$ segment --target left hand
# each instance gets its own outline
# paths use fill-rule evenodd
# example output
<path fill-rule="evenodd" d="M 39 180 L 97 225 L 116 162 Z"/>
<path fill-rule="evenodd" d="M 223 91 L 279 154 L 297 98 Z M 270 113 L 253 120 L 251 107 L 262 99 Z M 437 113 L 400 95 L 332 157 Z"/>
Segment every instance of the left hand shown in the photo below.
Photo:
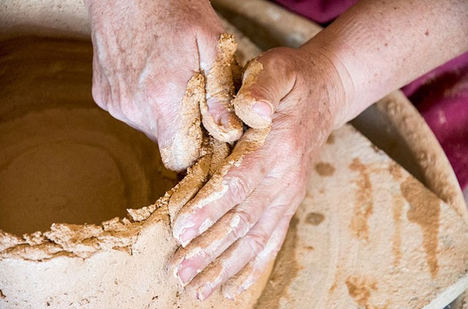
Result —
<path fill-rule="evenodd" d="M 243 78 L 243 84 L 236 98 L 233 102 L 238 116 L 251 127 L 237 144 L 231 156 L 226 159 L 225 163 L 199 193 L 179 213 L 173 225 L 174 236 L 183 245 L 176 253 L 172 262 L 175 274 L 183 284 L 195 290 L 198 300 L 206 299 L 215 289 L 225 283 L 223 291 L 226 297 L 233 298 L 252 284 L 258 278 L 278 252 L 286 234 L 290 220 L 304 197 L 313 159 L 331 131 L 337 124 L 339 106 L 344 100 L 344 91 L 340 73 L 324 53 L 301 49 L 278 48 L 269 51 L 249 64 Z M 254 128 L 264 128 L 271 125 L 271 129 L 262 146 L 255 143 L 262 137 L 262 131 Z"/>

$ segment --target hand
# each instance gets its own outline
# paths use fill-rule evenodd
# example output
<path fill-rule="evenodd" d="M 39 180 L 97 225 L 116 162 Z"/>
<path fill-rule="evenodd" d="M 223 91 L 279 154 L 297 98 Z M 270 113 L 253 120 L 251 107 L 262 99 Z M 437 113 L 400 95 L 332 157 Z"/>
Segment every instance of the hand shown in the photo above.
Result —
<path fill-rule="evenodd" d="M 278 252 L 286 234 L 290 220 L 304 196 L 313 158 L 332 130 L 342 118 L 340 109 L 345 99 L 341 73 L 324 53 L 315 50 L 279 48 L 268 51 L 256 60 L 250 62 L 244 74 L 242 87 L 233 103 L 240 118 L 251 127 L 239 141 L 226 162 L 193 199 L 180 211 L 173 225 L 174 237 L 183 245 L 176 253 L 172 262 L 175 274 L 183 284 L 193 289 L 199 299 L 203 300 L 222 284 L 225 296 L 232 298 L 247 288 L 258 278 Z M 268 135 L 261 129 L 272 125 Z"/>
<path fill-rule="evenodd" d="M 92 36 L 94 49 L 93 66 L 93 96 L 97 104 L 116 118 L 143 132 L 153 140 L 157 140 L 164 164 L 171 169 L 179 171 L 188 167 L 198 158 L 202 139 L 202 131 L 200 123 L 201 112 L 205 128 L 218 140 L 230 142 L 237 140 L 242 135 L 242 124 L 231 109 L 230 102 L 233 92 L 233 79 L 231 67 L 236 46 L 231 36 L 220 36 L 224 31 L 220 21 L 207 0 L 180 0 L 176 1 L 154 0 L 127 1 L 123 0 L 107 1 L 88 0 L 87 3 L 92 23 Z"/>

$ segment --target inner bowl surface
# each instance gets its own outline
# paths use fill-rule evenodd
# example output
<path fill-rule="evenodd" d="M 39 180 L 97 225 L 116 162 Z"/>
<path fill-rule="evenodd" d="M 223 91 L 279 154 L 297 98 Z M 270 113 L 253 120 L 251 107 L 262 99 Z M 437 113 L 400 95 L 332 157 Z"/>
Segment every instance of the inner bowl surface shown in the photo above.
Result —
<path fill-rule="evenodd" d="M 92 47 L 88 41 L 61 40 L 27 37 L 0 42 L 0 160 L 0 229 L 12 233 L 19 234 L 48 229 L 52 223 L 99 223 L 117 216 L 124 216 L 127 208 L 139 208 L 153 203 L 176 183 L 178 175 L 164 168 L 156 145 L 143 134 L 112 117 L 94 104 L 91 95 L 91 79 Z"/>

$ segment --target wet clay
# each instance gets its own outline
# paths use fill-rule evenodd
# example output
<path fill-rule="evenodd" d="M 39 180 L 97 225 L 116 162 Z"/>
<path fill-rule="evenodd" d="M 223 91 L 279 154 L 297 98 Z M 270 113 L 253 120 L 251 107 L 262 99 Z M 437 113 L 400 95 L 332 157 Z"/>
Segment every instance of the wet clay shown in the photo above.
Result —
<path fill-rule="evenodd" d="M 370 282 L 365 279 L 352 276 L 348 278 L 345 282 L 348 290 L 349 295 L 361 306 L 365 308 L 376 308 L 368 305 L 370 304 L 368 302 L 371 295 L 372 291 L 377 290 L 377 284 L 373 281 Z"/>
<path fill-rule="evenodd" d="M 155 145 L 141 133 L 113 118 L 86 99 L 78 100 L 76 96 L 71 102 L 63 99 L 69 90 L 64 84 L 74 82 L 73 70 L 75 66 L 68 67 L 61 60 L 28 66 L 35 60 L 19 47 L 15 53 L 9 53 L 5 42 L 1 49 L 5 56 L 1 59 L 3 71 L 0 76 L 2 104 L 0 116 L 0 228 L 8 232 L 19 234 L 48 229 L 53 222 L 81 223 L 99 223 L 112 217 L 125 215 L 127 209 L 151 204 L 175 184 L 177 175 L 164 168 Z M 36 58 L 43 58 L 56 45 L 59 54 L 64 49 L 53 43 L 47 47 L 37 42 L 35 54 Z M 52 75 L 51 81 L 55 86 L 55 92 L 41 85 L 47 74 Z M 39 84 L 33 91 L 28 79 Z M 23 72 L 24 65 L 33 68 L 29 73 Z M 16 81 L 10 78 L 16 75 Z M 24 83 L 17 82 L 26 79 Z"/>
<path fill-rule="evenodd" d="M 325 162 L 320 162 L 315 165 L 315 169 L 318 174 L 322 176 L 331 176 L 335 172 L 335 168 L 329 163 Z"/>
<path fill-rule="evenodd" d="M 239 78 L 239 68 L 234 56 L 237 48 L 237 44 L 232 34 L 222 34 L 218 40 L 217 53 L 217 58 L 212 66 L 205 72 L 206 78 L 206 100 L 202 101 L 200 107 L 204 126 L 212 135 L 215 139 L 225 142 L 233 142 L 239 139 L 243 132 L 243 125 L 241 120 L 233 113 L 233 109 L 231 103 L 235 91 L 234 84 L 236 78 Z M 231 112 L 226 119 L 216 119 L 209 111 L 210 107 L 215 103 L 223 106 L 225 110 Z"/>
<path fill-rule="evenodd" d="M 312 213 L 308 213 L 305 219 L 305 222 L 312 225 L 317 225 L 321 224 L 324 220 L 325 218 L 323 214 L 314 212 L 310 212 Z"/>
<path fill-rule="evenodd" d="M 48 229 L 53 222 L 81 223 L 99 223 L 107 219 L 125 214 L 126 209 L 150 204 L 165 193 L 176 182 L 176 175 L 172 173 L 161 174 L 163 166 L 153 144 L 138 132 L 111 118 L 103 112 L 95 108 L 69 109 L 63 107 L 28 113 L 12 121 L 8 121 L 0 123 L 0 227 L 5 231 L 20 234 Z M 133 147 L 125 142 L 132 139 Z"/>
<path fill-rule="evenodd" d="M 432 276 L 436 276 L 439 268 L 437 256 L 438 246 L 439 219 L 440 211 L 440 202 L 436 195 L 424 188 L 424 186 L 412 178 L 408 178 L 403 182 L 401 184 L 401 190 L 404 197 L 410 205 L 410 208 L 407 213 L 408 220 L 417 224 L 421 227 L 423 235 L 423 246 L 426 253 L 426 258 L 428 266 Z"/>
<path fill-rule="evenodd" d="M 350 170 L 357 172 L 360 177 L 354 182 L 358 188 L 354 207 L 354 215 L 349 226 L 357 238 L 367 241 L 369 232 L 368 220 L 373 211 L 372 188 L 372 184 L 370 180 L 369 173 L 366 166 L 361 162 L 359 158 L 355 158 L 349 166 Z"/>

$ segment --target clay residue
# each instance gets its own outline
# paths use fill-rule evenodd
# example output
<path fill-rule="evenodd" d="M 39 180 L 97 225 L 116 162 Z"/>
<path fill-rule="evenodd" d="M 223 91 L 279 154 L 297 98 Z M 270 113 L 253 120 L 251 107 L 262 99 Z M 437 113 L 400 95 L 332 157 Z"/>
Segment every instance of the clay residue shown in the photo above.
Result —
<path fill-rule="evenodd" d="M 240 138 L 243 132 L 243 126 L 242 122 L 234 113 L 231 105 L 231 101 L 234 95 L 234 81 L 233 70 L 236 71 L 237 67 L 234 56 L 237 48 L 233 35 L 224 33 L 220 37 L 218 41 L 217 52 L 217 57 L 215 62 L 211 68 L 201 68 L 206 71 L 206 100 L 200 101 L 200 109 L 202 117 L 202 121 L 204 126 L 214 138 L 220 141 L 227 142 L 233 142 Z M 226 119 L 215 118 L 209 109 L 216 105 L 217 110 L 221 106 L 226 111 L 230 112 Z"/>
<path fill-rule="evenodd" d="M 186 223 L 184 220 L 187 220 L 194 212 L 219 199 L 227 192 L 227 186 L 224 181 L 224 177 L 234 166 L 238 166 L 242 161 L 246 155 L 262 147 L 265 140 L 271 128 L 255 130 L 255 129 L 248 130 L 238 142 L 230 155 L 220 163 L 217 170 L 211 178 L 200 190 L 193 199 L 181 208 L 173 225 L 173 234 L 176 239 L 180 240 L 180 236 L 184 231 Z M 199 230 L 200 233 L 204 232 L 210 226 L 205 226 L 204 228 Z M 209 235 L 209 231 L 204 235 Z M 181 244 L 184 246 L 187 244 Z"/>
<path fill-rule="evenodd" d="M 335 137 L 333 133 L 330 133 L 330 134 L 327 139 L 326 142 L 328 144 L 334 144 L 335 140 Z"/>
<path fill-rule="evenodd" d="M 357 187 L 354 210 L 354 214 L 351 220 L 350 227 L 358 239 L 368 241 L 369 233 L 368 219 L 373 212 L 372 189 L 372 185 L 370 179 L 368 170 L 366 166 L 362 164 L 359 158 L 355 158 L 349 167 L 352 171 L 356 171 L 359 173 L 359 177 L 355 181 Z"/>
<path fill-rule="evenodd" d="M 180 107 L 181 111 L 179 114 L 176 133 L 169 145 L 165 146 L 160 149 L 162 159 L 166 167 L 175 171 L 181 171 L 192 165 L 200 155 L 200 151 L 203 140 L 203 133 L 201 127 L 201 122 L 200 107 L 206 102 L 205 97 L 205 87 L 206 81 L 204 75 L 195 72 L 187 84 L 185 93 Z"/>
<path fill-rule="evenodd" d="M 360 277 L 351 276 L 346 279 L 345 282 L 348 290 L 348 294 L 362 307 L 367 309 L 374 308 L 376 307 L 369 305 L 369 299 L 371 296 L 372 292 L 377 290 L 377 285 L 375 281 Z"/>
<path fill-rule="evenodd" d="M 391 162 L 388 167 L 388 170 L 395 180 L 400 180 L 402 176 L 402 169 L 399 165 L 394 162 Z"/>
<path fill-rule="evenodd" d="M 404 204 L 401 196 L 393 196 L 393 210 L 394 230 L 394 234 L 393 239 L 392 250 L 394 257 L 394 265 L 395 267 L 399 265 L 401 258 L 401 220 L 403 208 Z"/>
<path fill-rule="evenodd" d="M 173 186 L 176 181 L 176 174 L 165 170 L 154 143 L 141 133 L 113 118 L 96 106 L 77 108 L 69 108 L 65 102 L 63 107 L 55 108 L 45 108 L 39 111 L 24 111 L 24 114 L 13 119 L 4 119 L 0 124 L 0 228 L 7 232 L 19 235 L 48 229 L 53 222 L 64 222 L 76 224 L 89 223 L 99 223 L 112 217 L 125 215 L 127 209 L 151 204 Z M 30 103 L 31 110 L 36 106 Z"/>
<path fill-rule="evenodd" d="M 437 274 L 439 269 L 437 256 L 438 240 L 439 225 L 440 205 L 440 201 L 437 196 L 428 190 L 419 182 L 412 177 L 408 177 L 400 186 L 401 192 L 410 205 L 410 208 L 407 213 L 408 220 L 419 225 L 421 227 L 423 235 L 423 245 L 426 255 L 426 260 L 432 276 L 434 278 Z"/>
<path fill-rule="evenodd" d="M 305 219 L 305 222 L 308 224 L 314 225 L 316 226 L 320 224 L 324 221 L 325 218 L 323 214 L 319 213 L 311 212 L 312 213 L 308 213 Z"/>
<path fill-rule="evenodd" d="M 321 176 L 331 176 L 334 174 L 335 170 L 334 166 L 326 162 L 320 162 L 315 165 L 315 169 L 317 173 Z"/>
<path fill-rule="evenodd" d="M 168 208 L 171 223 L 173 223 L 174 219 L 182 207 L 196 194 L 206 181 L 209 173 L 210 166 L 212 163 L 212 154 L 207 154 L 202 157 L 191 167 L 187 170 L 187 174 L 174 188 L 173 193 L 169 199 Z"/>
<path fill-rule="evenodd" d="M 293 217 L 290 223 L 289 229 L 287 233 L 283 247 L 279 252 L 272 273 L 264 290 L 257 302 L 255 308 L 261 308 L 278 309 L 281 298 L 288 298 L 289 294 L 288 289 L 290 285 L 296 277 L 301 268 L 297 260 L 296 253 L 297 231 L 297 225 L 300 221 L 295 217 Z"/>
<path fill-rule="evenodd" d="M 259 76 L 263 70 L 263 64 L 255 59 L 248 63 L 246 67 L 244 72 L 242 86 L 241 88 L 232 102 L 234 106 L 235 112 L 242 120 L 247 125 L 252 128 L 260 129 L 265 128 L 270 126 L 271 121 L 266 120 L 255 113 L 251 112 L 253 106 L 256 102 L 255 98 L 252 94 L 252 89 L 255 84 Z"/>

